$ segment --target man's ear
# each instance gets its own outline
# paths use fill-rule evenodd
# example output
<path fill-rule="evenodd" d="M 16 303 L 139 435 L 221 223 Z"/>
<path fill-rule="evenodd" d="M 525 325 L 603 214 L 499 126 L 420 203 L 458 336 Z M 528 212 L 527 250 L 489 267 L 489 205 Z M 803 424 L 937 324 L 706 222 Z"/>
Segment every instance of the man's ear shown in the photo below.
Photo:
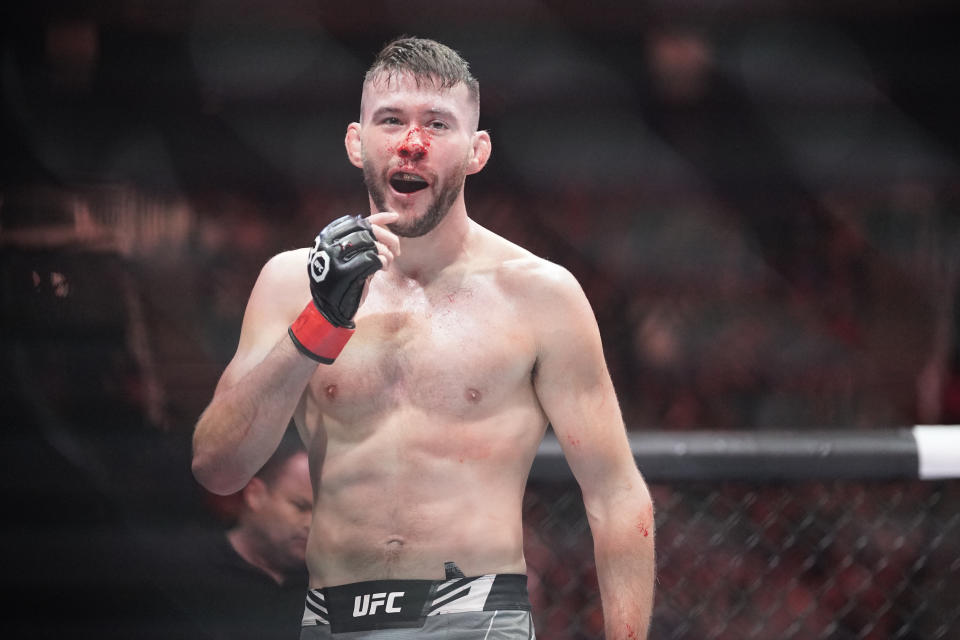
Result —
<path fill-rule="evenodd" d="M 267 491 L 267 487 L 263 480 L 258 477 L 253 477 L 242 491 L 242 499 L 247 508 L 253 511 L 258 511 L 261 507 L 266 497 Z"/>
<path fill-rule="evenodd" d="M 472 154 L 467 166 L 467 175 L 478 173 L 486 164 L 490 156 L 492 149 L 491 139 L 487 131 L 477 131 L 474 135 L 472 149 Z"/>
<path fill-rule="evenodd" d="M 345 146 L 349 160 L 355 166 L 359 168 L 363 168 L 362 145 L 360 137 L 360 123 L 354 122 L 348 125 L 345 138 Z"/>

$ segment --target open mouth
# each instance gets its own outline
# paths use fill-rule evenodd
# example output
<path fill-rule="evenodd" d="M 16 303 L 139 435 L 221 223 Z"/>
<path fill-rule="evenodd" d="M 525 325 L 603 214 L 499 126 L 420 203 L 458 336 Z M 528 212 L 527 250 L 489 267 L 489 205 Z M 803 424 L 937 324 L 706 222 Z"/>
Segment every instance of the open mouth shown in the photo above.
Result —
<path fill-rule="evenodd" d="M 417 192 L 428 187 L 428 183 L 421 177 L 415 174 L 402 172 L 399 172 L 390 177 L 389 181 L 392 188 L 398 192 L 406 194 Z"/>

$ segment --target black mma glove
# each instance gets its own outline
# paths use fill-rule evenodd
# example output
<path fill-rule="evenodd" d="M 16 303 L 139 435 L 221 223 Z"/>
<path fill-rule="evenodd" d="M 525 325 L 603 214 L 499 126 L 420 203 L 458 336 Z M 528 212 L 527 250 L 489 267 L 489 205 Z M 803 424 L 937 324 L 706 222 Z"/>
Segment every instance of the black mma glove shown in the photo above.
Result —
<path fill-rule="evenodd" d="M 312 299 L 287 331 L 296 346 L 303 354 L 322 363 L 332 364 L 351 336 L 355 327 L 353 319 L 359 305 L 366 279 L 382 266 L 374 240 L 374 234 L 368 221 L 358 216 L 343 216 L 327 225 L 316 237 L 315 244 L 308 257 L 308 274 Z"/>

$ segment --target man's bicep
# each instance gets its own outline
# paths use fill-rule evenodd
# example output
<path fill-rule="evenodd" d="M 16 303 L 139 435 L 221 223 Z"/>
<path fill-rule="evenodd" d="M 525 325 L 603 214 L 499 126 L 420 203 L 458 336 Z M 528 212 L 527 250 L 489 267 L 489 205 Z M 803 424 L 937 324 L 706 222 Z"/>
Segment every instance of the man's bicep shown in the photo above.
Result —
<path fill-rule="evenodd" d="M 309 298 L 309 289 L 306 283 L 305 258 L 298 254 L 302 252 L 289 252 L 274 257 L 264 266 L 253 288 L 245 309 L 236 352 L 224 371 L 217 385 L 216 392 L 229 388 L 257 366 L 286 334 L 287 328 Z M 290 269 L 299 265 L 305 274 L 301 281 L 290 279 Z"/>
<path fill-rule="evenodd" d="M 566 292 L 562 300 L 566 307 L 562 313 L 555 309 L 541 342 L 541 350 L 535 382 L 539 400 L 557 436 L 570 467 L 584 491 L 600 490 L 611 476 L 611 472 L 632 462 L 621 413 L 614 388 L 605 362 L 600 335 L 594 315 L 582 293 L 578 290 Z"/>

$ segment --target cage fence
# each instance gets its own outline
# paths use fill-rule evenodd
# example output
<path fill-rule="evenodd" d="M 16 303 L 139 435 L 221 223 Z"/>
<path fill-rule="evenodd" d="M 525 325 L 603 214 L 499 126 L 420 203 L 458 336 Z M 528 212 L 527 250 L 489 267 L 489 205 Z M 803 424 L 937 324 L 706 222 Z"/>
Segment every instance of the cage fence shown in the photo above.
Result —
<path fill-rule="evenodd" d="M 650 639 L 692 640 L 745 638 L 832 639 L 944 639 L 960 637 L 960 482 L 906 478 L 824 479 L 821 466 L 810 480 L 715 479 L 664 481 L 648 477 L 656 506 L 657 544 L 657 585 Z M 524 505 L 529 582 L 538 638 L 576 640 L 603 637 L 603 621 L 591 539 L 580 493 L 572 478 L 532 477 Z M 885 463 L 882 455 L 875 460 L 881 470 Z"/>

